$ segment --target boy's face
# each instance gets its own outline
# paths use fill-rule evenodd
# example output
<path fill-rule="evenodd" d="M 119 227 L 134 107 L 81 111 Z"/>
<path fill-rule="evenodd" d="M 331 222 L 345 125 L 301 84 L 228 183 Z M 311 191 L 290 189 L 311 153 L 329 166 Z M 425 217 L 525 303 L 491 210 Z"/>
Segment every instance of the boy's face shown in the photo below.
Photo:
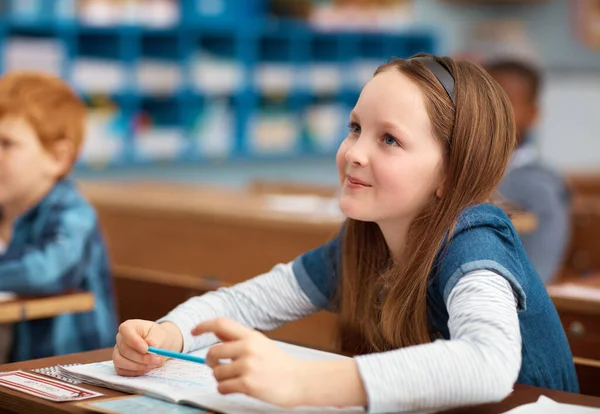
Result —
<path fill-rule="evenodd" d="M 531 91 L 530 86 L 525 79 L 512 73 L 500 71 L 496 72 L 492 71 L 491 75 L 500 85 L 503 88 L 511 102 L 513 110 L 518 133 L 518 143 L 520 144 L 526 136 L 537 120 L 538 116 L 538 107 L 533 96 L 531 96 Z"/>
<path fill-rule="evenodd" d="M 30 207 L 28 203 L 42 196 L 49 190 L 64 170 L 64 166 L 59 157 L 55 157 L 42 146 L 35 131 L 23 117 L 6 116 L 0 119 L 0 204 L 7 207 L 12 205 Z"/>

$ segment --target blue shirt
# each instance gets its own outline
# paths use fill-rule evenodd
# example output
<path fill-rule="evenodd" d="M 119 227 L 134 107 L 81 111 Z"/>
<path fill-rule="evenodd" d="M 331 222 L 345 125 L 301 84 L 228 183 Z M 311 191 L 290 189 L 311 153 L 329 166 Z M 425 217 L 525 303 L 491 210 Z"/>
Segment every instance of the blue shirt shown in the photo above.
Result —
<path fill-rule="evenodd" d="M 540 387 L 578 393 L 578 384 L 572 356 L 567 338 L 556 310 L 544 286 L 527 257 L 519 238 L 508 216 L 499 208 L 490 204 L 481 204 L 465 209 L 461 214 L 450 242 L 439 250 L 429 280 L 427 298 L 429 321 L 434 331 L 446 339 L 450 339 L 448 324 L 449 315 L 446 306 L 448 296 L 461 277 L 470 272 L 478 270 L 490 270 L 505 278 L 511 285 L 517 299 L 522 342 L 522 364 L 517 382 Z M 339 281 L 342 237 L 338 237 L 331 242 L 302 255 L 293 262 L 293 270 L 301 287 L 315 306 L 325 309 L 330 308 Z"/>
<path fill-rule="evenodd" d="M 570 195 L 566 184 L 562 176 L 552 169 L 541 163 L 536 152 L 531 149 L 529 144 L 516 150 L 508 170 L 499 185 L 498 190 L 501 195 L 520 207 L 536 216 L 538 223 L 537 227 L 531 232 L 520 235 L 525 251 L 543 282 L 549 283 L 556 277 L 565 258 L 571 234 L 571 228 Z"/>
<path fill-rule="evenodd" d="M 11 360 L 18 361 L 79 352 L 113 346 L 117 329 L 117 321 L 107 253 L 93 207 L 80 194 L 71 180 L 60 180 L 38 204 L 16 220 L 13 226 L 13 236 L 4 255 L 0 255 L 0 291 L 10 291 L 20 296 L 53 295 L 75 290 L 91 292 L 96 297 L 94 310 L 86 313 L 64 314 L 52 318 L 24 321 L 14 324 L 14 337 Z"/>

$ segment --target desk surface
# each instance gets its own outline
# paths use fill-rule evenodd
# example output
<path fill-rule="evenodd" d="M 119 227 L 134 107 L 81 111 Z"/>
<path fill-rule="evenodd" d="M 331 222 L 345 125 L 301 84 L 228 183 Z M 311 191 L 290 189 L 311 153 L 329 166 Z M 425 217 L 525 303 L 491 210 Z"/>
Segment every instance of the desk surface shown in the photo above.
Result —
<path fill-rule="evenodd" d="M 325 198 L 303 196 L 299 199 L 287 198 L 292 203 L 273 203 L 273 199 L 265 195 L 256 195 L 248 191 L 209 187 L 203 187 L 163 182 L 94 182 L 84 181 L 77 184 L 93 205 L 107 207 L 133 209 L 140 211 L 159 211 L 164 215 L 173 214 L 191 216 L 210 216 L 214 219 L 239 220 L 253 220 L 266 225 L 306 227 L 309 232 L 312 228 L 339 226 L 342 221 L 342 217 L 326 207 L 329 200 Z"/>
<path fill-rule="evenodd" d="M 23 320 L 31 320 L 52 317 L 64 313 L 72 313 L 87 312 L 94 309 L 94 294 L 87 292 L 76 292 L 64 294 L 44 297 L 16 298 L 4 301 L 0 301 L 0 323 L 11 323 Z"/>
<path fill-rule="evenodd" d="M 566 278 L 564 281 L 548 286 L 548 291 L 556 307 L 559 312 L 574 312 L 581 314 L 600 316 L 600 274 L 590 276 Z"/>
<path fill-rule="evenodd" d="M 559 402 L 596 407 L 600 407 L 600 398 L 549 390 L 521 385 L 515 385 L 515 391 L 506 399 L 500 403 L 485 405 L 463 409 L 454 409 L 451 413 L 483 414 L 496 413 L 501 413 L 520 405 L 536 401 L 541 394 Z M 0 407 L 8 412 L 45 414 L 46 413 L 84 413 L 88 412 L 72 403 L 54 403 L 6 388 L 0 387 Z M 0 365 L 0 372 L 20 369 L 26 371 L 38 368 L 51 366 L 59 364 L 80 363 L 89 363 L 111 359 L 112 348 L 82 353 L 10 364 Z M 107 398 L 125 395 L 119 392 L 85 384 L 83 387 L 103 393 L 104 396 L 98 398 Z"/>
<path fill-rule="evenodd" d="M 295 195 L 287 194 L 257 194 L 249 191 L 210 187 L 204 187 L 164 182 L 135 181 L 127 182 L 101 181 L 80 181 L 78 185 L 86 197 L 95 205 L 156 211 L 167 214 L 205 215 L 209 214 L 215 218 L 224 218 L 230 220 L 253 220 L 276 226 L 300 226 L 309 230 L 315 227 L 326 227 L 339 226 L 344 218 L 336 210 L 335 198 L 304 194 Z M 517 232 L 526 233 L 533 231 L 537 226 L 537 220 L 534 215 L 524 212 L 516 212 L 510 215 Z"/>

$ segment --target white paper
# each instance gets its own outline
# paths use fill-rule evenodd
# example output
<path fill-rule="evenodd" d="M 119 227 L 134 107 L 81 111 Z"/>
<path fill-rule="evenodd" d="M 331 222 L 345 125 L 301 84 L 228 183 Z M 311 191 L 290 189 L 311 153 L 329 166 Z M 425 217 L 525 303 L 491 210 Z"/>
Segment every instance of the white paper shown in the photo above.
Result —
<path fill-rule="evenodd" d="M 284 410 L 280 408 L 243 395 L 232 395 L 224 396 L 218 393 L 215 380 L 212 373 L 212 369 L 205 365 L 180 360 L 170 359 L 161 367 L 154 370 L 143 376 L 137 377 L 123 377 L 116 374 L 112 361 L 60 368 L 65 374 L 92 384 L 120 390 L 126 392 L 144 394 L 174 402 L 189 402 L 207 408 L 229 413 L 288 412 L 363 412 L 362 407 L 352 407 L 341 409 L 330 407 L 303 407 L 290 410 Z M 348 357 L 297 346 L 276 342 L 284 350 L 297 358 L 305 360 L 342 360 Z M 206 356 L 208 347 L 190 354 L 198 356 Z"/>
<path fill-rule="evenodd" d="M 505 414 L 537 414 L 541 413 L 548 414 L 563 414 L 567 413 L 572 414 L 600 414 L 600 409 L 576 405 L 559 403 L 547 397 L 542 395 L 536 402 L 520 406 L 506 412 Z"/>

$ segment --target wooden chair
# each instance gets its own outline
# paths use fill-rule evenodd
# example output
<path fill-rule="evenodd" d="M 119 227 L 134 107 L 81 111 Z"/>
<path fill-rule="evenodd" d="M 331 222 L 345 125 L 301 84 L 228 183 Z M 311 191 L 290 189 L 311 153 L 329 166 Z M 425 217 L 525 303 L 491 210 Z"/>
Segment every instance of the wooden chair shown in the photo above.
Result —
<path fill-rule="evenodd" d="M 600 272 L 600 196 L 579 195 L 574 198 L 572 206 L 572 231 L 570 243 L 563 268 L 559 280 L 565 280 L 574 278 L 583 277 Z"/>
<path fill-rule="evenodd" d="M 566 179 L 567 183 L 573 193 L 579 196 L 600 196 L 600 173 L 589 173 L 585 174 L 579 173 L 572 173 L 568 174 Z"/>
<path fill-rule="evenodd" d="M 581 394 L 596 396 L 600 396 L 600 361 L 592 359 L 581 358 L 575 357 L 574 360 L 576 370 Z"/>

